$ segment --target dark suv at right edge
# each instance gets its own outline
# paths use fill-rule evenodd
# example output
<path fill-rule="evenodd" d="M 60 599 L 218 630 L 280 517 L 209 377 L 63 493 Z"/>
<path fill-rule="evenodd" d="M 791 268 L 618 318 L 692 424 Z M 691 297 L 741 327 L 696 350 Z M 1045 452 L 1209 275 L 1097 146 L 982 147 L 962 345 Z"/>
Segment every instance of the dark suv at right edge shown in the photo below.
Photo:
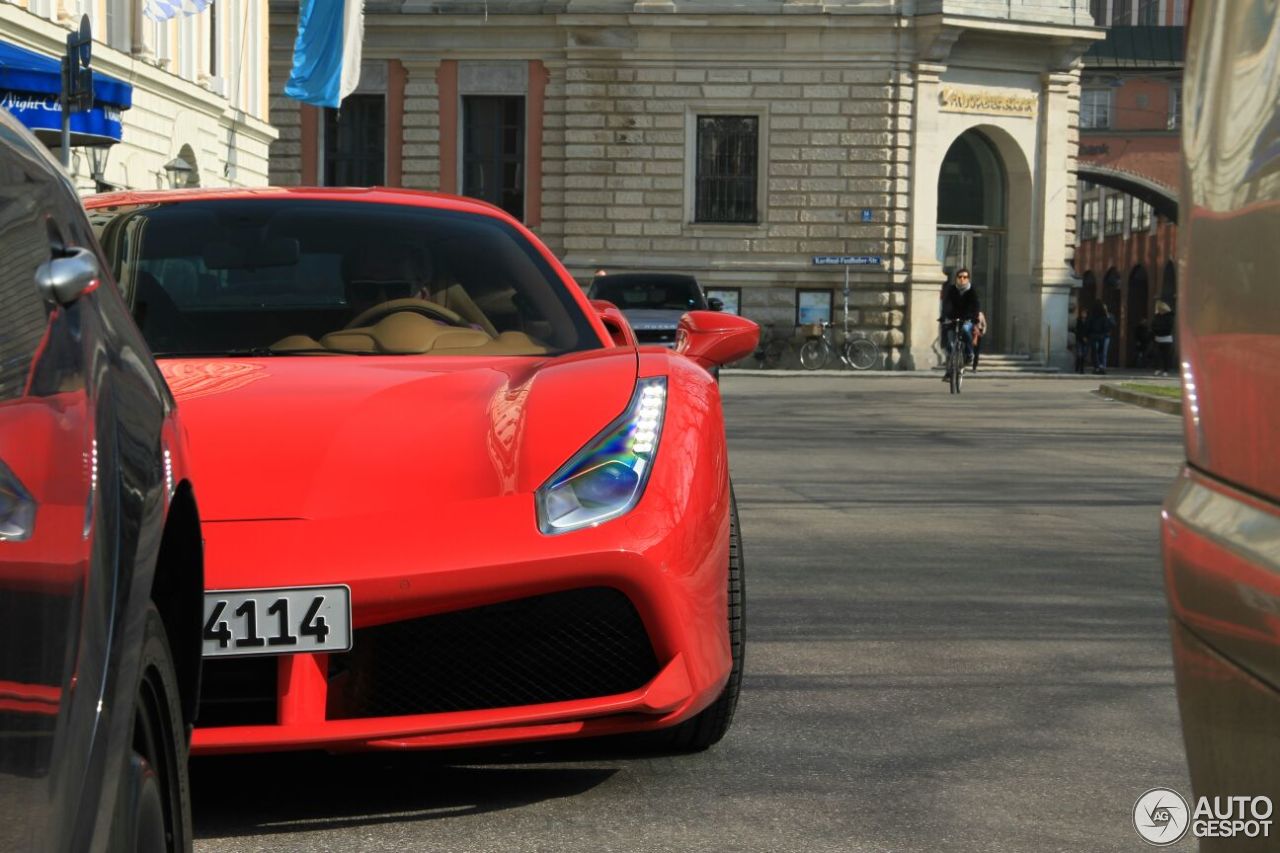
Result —
<path fill-rule="evenodd" d="M 1188 41 L 1183 128 L 1184 168 L 1180 209 L 1178 306 L 1186 464 L 1165 501 L 1162 529 L 1165 577 L 1170 610 L 1177 691 L 1194 797 L 1269 797 L 1273 808 L 1280 803 L 1280 72 L 1280 10 L 1275 2 L 1203 2 L 1194 5 Z M 1280 850 L 1280 826 L 1274 820 L 1267 837 L 1200 837 L 1201 851 Z"/>

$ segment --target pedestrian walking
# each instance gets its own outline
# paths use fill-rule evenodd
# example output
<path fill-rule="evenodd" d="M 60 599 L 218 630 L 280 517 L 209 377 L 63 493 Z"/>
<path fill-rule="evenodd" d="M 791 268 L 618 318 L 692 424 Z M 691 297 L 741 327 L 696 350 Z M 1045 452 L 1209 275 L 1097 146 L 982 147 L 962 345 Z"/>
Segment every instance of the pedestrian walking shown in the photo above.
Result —
<path fill-rule="evenodd" d="M 978 312 L 978 320 L 973 333 L 973 355 L 972 372 L 977 371 L 982 342 L 986 335 L 988 326 L 985 314 L 981 311 Z"/>
<path fill-rule="evenodd" d="M 1151 325 L 1145 317 L 1138 321 L 1134 329 L 1134 337 L 1136 353 L 1136 368 L 1142 368 L 1146 366 L 1152 342 Z"/>
<path fill-rule="evenodd" d="M 1094 365 L 1093 374 L 1105 374 L 1109 351 L 1110 339 L 1115 327 L 1115 321 L 1105 303 L 1100 300 L 1095 302 L 1090 314 L 1088 325 L 1088 331 L 1092 346 Z"/>
<path fill-rule="evenodd" d="M 1155 372 L 1155 376 L 1168 376 L 1173 367 L 1172 361 L 1175 321 L 1174 313 L 1170 304 L 1163 300 L 1157 300 L 1155 307 L 1155 315 L 1151 325 L 1151 329 L 1158 352 L 1160 363 L 1159 369 Z"/>
<path fill-rule="evenodd" d="M 1082 302 L 1079 306 L 1073 329 L 1075 337 L 1074 349 L 1075 353 L 1075 370 L 1077 374 L 1083 374 L 1088 354 L 1091 349 L 1091 343 L 1089 337 L 1089 328 L 1088 311 Z"/>

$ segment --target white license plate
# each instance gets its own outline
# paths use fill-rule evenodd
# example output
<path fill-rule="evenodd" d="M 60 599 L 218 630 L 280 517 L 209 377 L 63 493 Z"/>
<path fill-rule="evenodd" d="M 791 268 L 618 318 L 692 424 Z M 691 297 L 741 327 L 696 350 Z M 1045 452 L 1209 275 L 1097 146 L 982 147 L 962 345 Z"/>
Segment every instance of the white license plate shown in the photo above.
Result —
<path fill-rule="evenodd" d="M 344 586 L 206 591 L 204 598 L 203 657 L 236 656 L 348 651 L 352 645 L 350 588 Z"/>

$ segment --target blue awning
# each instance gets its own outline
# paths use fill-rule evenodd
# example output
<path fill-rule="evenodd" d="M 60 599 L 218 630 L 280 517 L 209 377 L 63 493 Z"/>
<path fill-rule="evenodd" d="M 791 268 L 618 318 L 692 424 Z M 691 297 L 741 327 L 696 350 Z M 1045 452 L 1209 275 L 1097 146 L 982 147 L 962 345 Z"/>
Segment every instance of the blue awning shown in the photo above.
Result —
<path fill-rule="evenodd" d="M 61 109 L 58 98 L 61 88 L 61 66 L 59 57 L 47 56 L 0 40 L 0 106 L 8 110 L 47 144 L 58 145 L 61 126 Z M 89 110 L 73 113 L 71 119 L 72 145 L 101 145 L 120 141 L 122 134 L 120 113 L 132 105 L 132 85 L 95 72 L 93 108 Z"/>

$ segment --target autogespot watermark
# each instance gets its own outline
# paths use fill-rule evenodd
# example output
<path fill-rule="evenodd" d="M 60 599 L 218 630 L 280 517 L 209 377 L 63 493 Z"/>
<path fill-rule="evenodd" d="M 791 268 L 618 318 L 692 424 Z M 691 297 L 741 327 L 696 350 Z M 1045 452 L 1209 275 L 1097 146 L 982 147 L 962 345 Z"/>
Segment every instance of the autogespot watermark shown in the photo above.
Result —
<path fill-rule="evenodd" d="M 1268 796 L 1229 796 L 1199 797 L 1193 809 L 1178 792 L 1167 788 L 1153 788 L 1141 795 L 1135 803 L 1133 811 L 1133 825 L 1144 841 L 1156 846 L 1168 846 L 1181 840 L 1189 832 L 1196 838 L 1267 838 L 1271 836 L 1273 804 Z"/>

